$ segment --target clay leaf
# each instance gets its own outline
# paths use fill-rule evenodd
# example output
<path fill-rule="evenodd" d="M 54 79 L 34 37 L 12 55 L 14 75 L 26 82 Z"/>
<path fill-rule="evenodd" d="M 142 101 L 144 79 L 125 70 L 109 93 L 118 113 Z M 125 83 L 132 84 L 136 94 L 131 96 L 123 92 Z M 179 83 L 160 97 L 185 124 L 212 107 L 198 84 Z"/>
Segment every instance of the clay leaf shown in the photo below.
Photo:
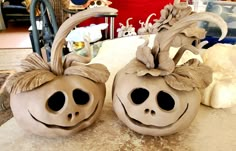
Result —
<path fill-rule="evenodd" d="M 64 69 L 65 69 L 71 66 L 74 62 L 83 63 L 89 63 L 91 60 L 91 56 L 86 57 L 88 56 L 83 56 L 72 53 L 68 54 L 67 54 L 63 63 L 63 65 Z"/>
<path fill-rule="evenodd" d="M 108 70 L 104 65 L 100 64 L 90 64 L 86 65 L 81 63 L 76 62 L 78 63 L 71 64 L 73 65 L 64 70 L 64 75 L 75 75 L 84 77 L 96 82 L 101 83 L 105 83 L 108 79 L 110 74 Z"/>
<path fill-rule="evenodd" d="M 32 90 L 48 82 L 53 80 L 56 76 L 51 72 L 47 70 L 44 70 L 40 69 L 38 70 L 34 70 L 27 72 L 19 72 L 11 76 L 7 81 L 6 87 L 9 93 L 15 93 L 15 94 L 23 92 Z"/>
<path fill-rule="evenodd" d="M 126 65 L 124 71 L 125 69 L 125 73 L 130 74 L 136 73 L 142 70 L 146 69 L 145 63 L 144 65 L 143 63 L 139 61 L 135 58 L 136 59 L 131 60 L 130 63 L 129 63 Z"/>
<path fill-rule="evenodd" d="M 173 18 L 172 14 L 168 14 L 170 15 L 166 18 L 167 19 L 163 21 L 162 24 L 167 24 L 170 20 L 171 22 L 172 17 Z"/>
<path fill-rule="evenodd" d="M 21 69 L 26 72 L 28 71 L 42 69 L 42 70 L 46 70 L 50 71 L 50 67 L 44 59 L 36 53 L 32 53 L 28 55 L 25 59 L 21 61 Z"/>
<path fill-rule="evenodd" d="M 162 18 L 163 20 L 167 18 L 168 17 L 168 13 L 169 13 L 166 9 L 162 9 L 160 12 L 161 16 L 161 20 Z"/>
<path fill-rule="evenodd" d="M 212 79 L 212 72 L 211 68 L 205 65 L 198 63 L 200 64 L 195 64 L 189 65 L 189 62 L 191 62 L 195 59 L 192 59 L 185 64 L 176 68 L 173 73 L 170 74 L 164 77 L 165 80 L 168 85 L 173 88 L 177 90 L 191 91 L 192 90 L 195 88 L 205 88 L 211 83 Z"/>
<path fill-rule="evenodd" d="M 136 59 L 133 59 L 125 68 L 125 73 L 129 74 L 133 74 L 136 73 L 138 77 L 139 76 L 143 76 L 149 74 L 153 76 L 161 76 L 159 75 L 163 72 L 161 70 L 153 68 L 154 69 L 149 69 L 145 66 L 146 65 Z"/>
<path fill-rule="evenodd" d="M 165 21 L 168 17 L 169 13 L 170 15 L 173 9 L 174 8 L 172 4 L 169 4 L 165 6 L 164 9 L 163 8 L 160 12 L 161 16 L 159 20 L 161 22 Z"/>
<path fill-rule="evenodd" d="M 145 69 L 143 70 L 139 70 L 141 71 L 137 72 L 137 76 L 141 76 L 150 75 L 154 77 L 160 76 L 163 72 L 161 70 L 157 69 L 153 69 L 147 70 L 149 69 Z"/>
<path fill-rule="evenodd" d="M 178 19 L 180 19 L 186 16 L 192 15 L 191 14 L 192 12 L 193 14 L 192 9 L 191 7 L 184 4 L 186 6 L 183 6 L 187 8 L 179 9 L 182 11 L 179 11 L 178 17 L 179 15 Z"/>

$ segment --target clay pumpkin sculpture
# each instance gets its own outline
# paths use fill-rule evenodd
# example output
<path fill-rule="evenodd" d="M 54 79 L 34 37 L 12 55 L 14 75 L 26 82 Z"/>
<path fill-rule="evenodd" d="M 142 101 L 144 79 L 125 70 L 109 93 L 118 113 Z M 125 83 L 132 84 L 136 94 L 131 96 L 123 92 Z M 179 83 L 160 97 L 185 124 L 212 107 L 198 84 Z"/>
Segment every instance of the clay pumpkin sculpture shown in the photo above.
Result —
<path fill-rule="evenodd" d="M 171 27 L 170 29 L 156 35 L 154 45 L 152 49 L 148 47 L 149 41 L 146 39 L 144 44 L 138 47 L 135 58 L 117 73 L 113 85 L 113 108 L 119 119 L 127 126 L 138 133 L 146 135 L 159 136 L 169 135 L 180 131 L 188 127 L 197 114 L 201 98 L 199 90 L 206 87 L 211 83 L 212 77 L 212 70 L 195 59 L 191 59 L 185 63 L 179 66 L 176 65 L 186 49 L 191 51 L 196 54 L 198 49 L 189 45 L 181 47 L 173 58 L 169 58 L 169 50 L 175 36 L 184 29 L 197 21 L 202 20 L 211 21 L 215 23 L 221 21 L 224 26 L 221 26 L 222 35 L 221 39 L 225 37 L 227 32 L 227 27 L 225 22 L 217 15 L 209 13 L 192 14 L 184 18 Z"/>
<path fill-rule="evenodd" d="M 105 85 L 110 73 L 104 65 L 100 64 L 88 64 L 91 59 L 91 55 L 88 50 L 88 56 L 81 56 L 74 54 L 69 54 L 63 58 L 62 55 L 62 49 L 65 42 L 65 38 L 70 31 L 79 23 L 89 18 L 97 15 L 101 15 L 105 13 L 114 13 L 118 10 L 111 8 L 103 8 L 101 7 L 82 11 L 74 15 L 63 23 L 57 33 L 53 43 L 51 60 L 50 64 L 44 61 L 38 54 L 34 53 L 30 54 L 26 59 L 22 61 L 21 67 L 22 71 L 15 74 L 9 78 L 6 84 L 7 90 L 11 93 L 10 98 L 10 103 L 13 114 L 19 126 L 29 132 L 42 136 L 51 137 L 72 135 L 94 123 L 102 109 L 106 92 Z"/>

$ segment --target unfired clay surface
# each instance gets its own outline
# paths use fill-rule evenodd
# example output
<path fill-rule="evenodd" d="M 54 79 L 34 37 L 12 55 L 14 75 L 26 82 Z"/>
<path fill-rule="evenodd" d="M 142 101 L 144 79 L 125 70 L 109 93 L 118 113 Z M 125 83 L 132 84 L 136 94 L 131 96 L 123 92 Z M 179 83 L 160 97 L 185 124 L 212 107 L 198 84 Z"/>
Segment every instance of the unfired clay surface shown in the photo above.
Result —
<path fill-rule="evenodd" d="M 198 55 L 200 50 L 196 47 L 192 46 L 191 38 L 188 34 L 184 35 L 181 34 L 183 30 L 197 24 L 195 23 L 200 20 L 213 21 L 221 20 L 220 27 L 222 31 L 222 38 L 226 35 L 227 31 L 226 24 L 219 16 L 209 13 L 197 13 L 191 14 L 191 9 L 189 14 L 185 15 L 177 21 L 168 29 L 157 34 L 152 48 L 148 46 L 149 42 L 148 38 L 145 36 L 145 42 L 137 48 L 136 57 L 122 69 L 116 75 L 113 88 L 113 107 L 120 120 L 131 129 L 139 133 L 148 135 L 159 136 L 172 134 L 184 129 L 189 125 L 196 115 L 197 113 L 201 98 L 198 89 L 204 89 L 212 82 L 212 71 L 209 67 L 202 64 L 196 59 L 191 59 L 184 64 L 179 66 L 176 66 L 186 49 Z M 174 57 L 170 58 L 169 52 L 170 50 L 170 46 L 176 46 L 176 41 L 176 37 L 181 35 L 181 43 L 177 43 L 180 48 Z"/>

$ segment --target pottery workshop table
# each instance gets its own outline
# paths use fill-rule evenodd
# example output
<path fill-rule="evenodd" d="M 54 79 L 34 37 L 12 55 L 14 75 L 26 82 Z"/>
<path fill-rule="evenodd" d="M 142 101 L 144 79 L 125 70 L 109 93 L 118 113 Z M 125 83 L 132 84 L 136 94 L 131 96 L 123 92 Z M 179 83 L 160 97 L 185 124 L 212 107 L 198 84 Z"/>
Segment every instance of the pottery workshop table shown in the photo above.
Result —
<path fill-rule="evenodd" d="M 117 13 L 113 14 L 115 13 L 106 13 L 108 14 L 99 15 L 94 17 L 101 17 L 105 18 L 105 24 L 106 22 L 109 26 L 109 35 L 110 33 L 109 37 L 110 39 L 114 39 L 114 28 L 115 16 L 116 18 L 118 14 Z M 68 14 L 69 16 L 69 17 L 74 14 L 80 11 L 84 11 L 82 10 L 77 10 L 73 9 L 63 8 L 63 19 L 64 21 L 64 16 L 67 16 L 64 14 Z M 109 38 L 108 37 L 108 29 L 106 29 L 105 32 L 105 39 Z M 109 21 L 110 19 L 110 23 Z"/>
<path fill-rule="evenodd" d="M 14 118 L 11 119 L 6 123 L 0 127 L 0 150 L 3 151 L 78 151 L 109 151 L 124 150 L 147 151 L 158 151 L 156 150 L 175 151 L 236 151 L 236 114 L 234 114 L 228 110 L 216 109 L 211 108 L 201 105 L 200 109 L 196 117 L 190 127 L 176 134 L 168 136 L 162 137 L 143 136 L 134 132 L 125 126 L 117 117 L 113 111 L 112 106 L 112 100 L 111 95 L 113 79 L 118 70 L 128 63 L 133 58 L 134 58 L 137 46 L 143 43 L 143 40 L 136 36 L 134 37 L 122 38 L 104 41 L 102 47 L 97 55 L 92 62 L 102 63 L 107 66 L 111 74 L 106 84 L 107 89 L 107 93 L 104 106 L 101 115 L 93 125 L 73 136 L 62 138 L 55 138 L 53 139 L 41 137 L 25 133 L 17 124 Z"/>

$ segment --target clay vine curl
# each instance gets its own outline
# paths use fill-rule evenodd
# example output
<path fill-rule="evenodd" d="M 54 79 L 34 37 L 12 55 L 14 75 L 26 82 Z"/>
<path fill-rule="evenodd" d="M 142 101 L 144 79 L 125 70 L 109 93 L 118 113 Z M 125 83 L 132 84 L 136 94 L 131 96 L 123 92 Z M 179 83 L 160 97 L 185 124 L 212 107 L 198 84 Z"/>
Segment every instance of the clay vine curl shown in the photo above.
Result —
<path fill-rule="evenodd" d="M 97 15 L 101 15 L 107 13 L 115 13 L 118 11 L 112 8 L 106 7 L 101 7 L 97 8 L 89 9 L 79 12 L 68 19 L 61 25 L 54 39 L 51 51 L 51 62 L 47 63 L 42 57 L 35 53 L 29 54 L 22 62 L 20 66 L 21 70 L 12 75 L 6 82 L 6 89 L 11 93 L 20 93 L 32 90 L 44 84 L 53 80 L 58 77 L 63 76 L 72 75 L 81 76 L 89 79 L 95 82 L 102 83 L 106 82 L 110 74 L 108 70 L 104 65 L 100 64 L 89 64 L 92 58 L 90 52 L 89 41 L 86 41 L 86 36 L 85 39 L 87 54 L 86 56 L 81 56 L 74 54 L 68 54 L 63 60 L 62 50 L 65 43 L 65 38 L 72 29 L 81 22 L 89 18 Z"/>
<path fill-rule="evenodd" d="M 199 54 L 199 49 L 190 43 L 186 42 L 181 44 L 176 55 L 171 59 L 169 55 L 170 48 L 173 44 L 176 37 L 185 29 L 194 24 L 198 21 L 208 21 L 212 22 L 216 24 L 220 27 L 222 34 L 219 40 L 221 40 L 226 36 L 227 32 L 227 25 L 223 19 L 219 16 L 215 14 L 207 12 L 203 12 L 201 13 L 195 13 L 185 17 L 181 19 L 177 22 L 171 27 L 169 29 L 159 33 L 156 35 L 153 48 L 148 48 L 149 41 L 146 37 L 144 44 L 138 47 L 136 54 L 136 58 L 126 68 L 126 73 L 135 73 L 139 76 L 143 76 L 150 75 L 156 77 L 160 76 L 165 78 L 164 79 L 169 86 L 177 90 L 182 90 L 189 91 L 195 88 L 204 88 L 208 86 L 211 82 L 212 78 L 212 71 L 210 67 L 204 65 L 195 59 L 191 59 L 181 66 L 177 66 L 178 61 L 182 58 L 183 53 L 188 50 L 195 54 Z M 183 37 L 187 39 L 187 36 Z"/>

